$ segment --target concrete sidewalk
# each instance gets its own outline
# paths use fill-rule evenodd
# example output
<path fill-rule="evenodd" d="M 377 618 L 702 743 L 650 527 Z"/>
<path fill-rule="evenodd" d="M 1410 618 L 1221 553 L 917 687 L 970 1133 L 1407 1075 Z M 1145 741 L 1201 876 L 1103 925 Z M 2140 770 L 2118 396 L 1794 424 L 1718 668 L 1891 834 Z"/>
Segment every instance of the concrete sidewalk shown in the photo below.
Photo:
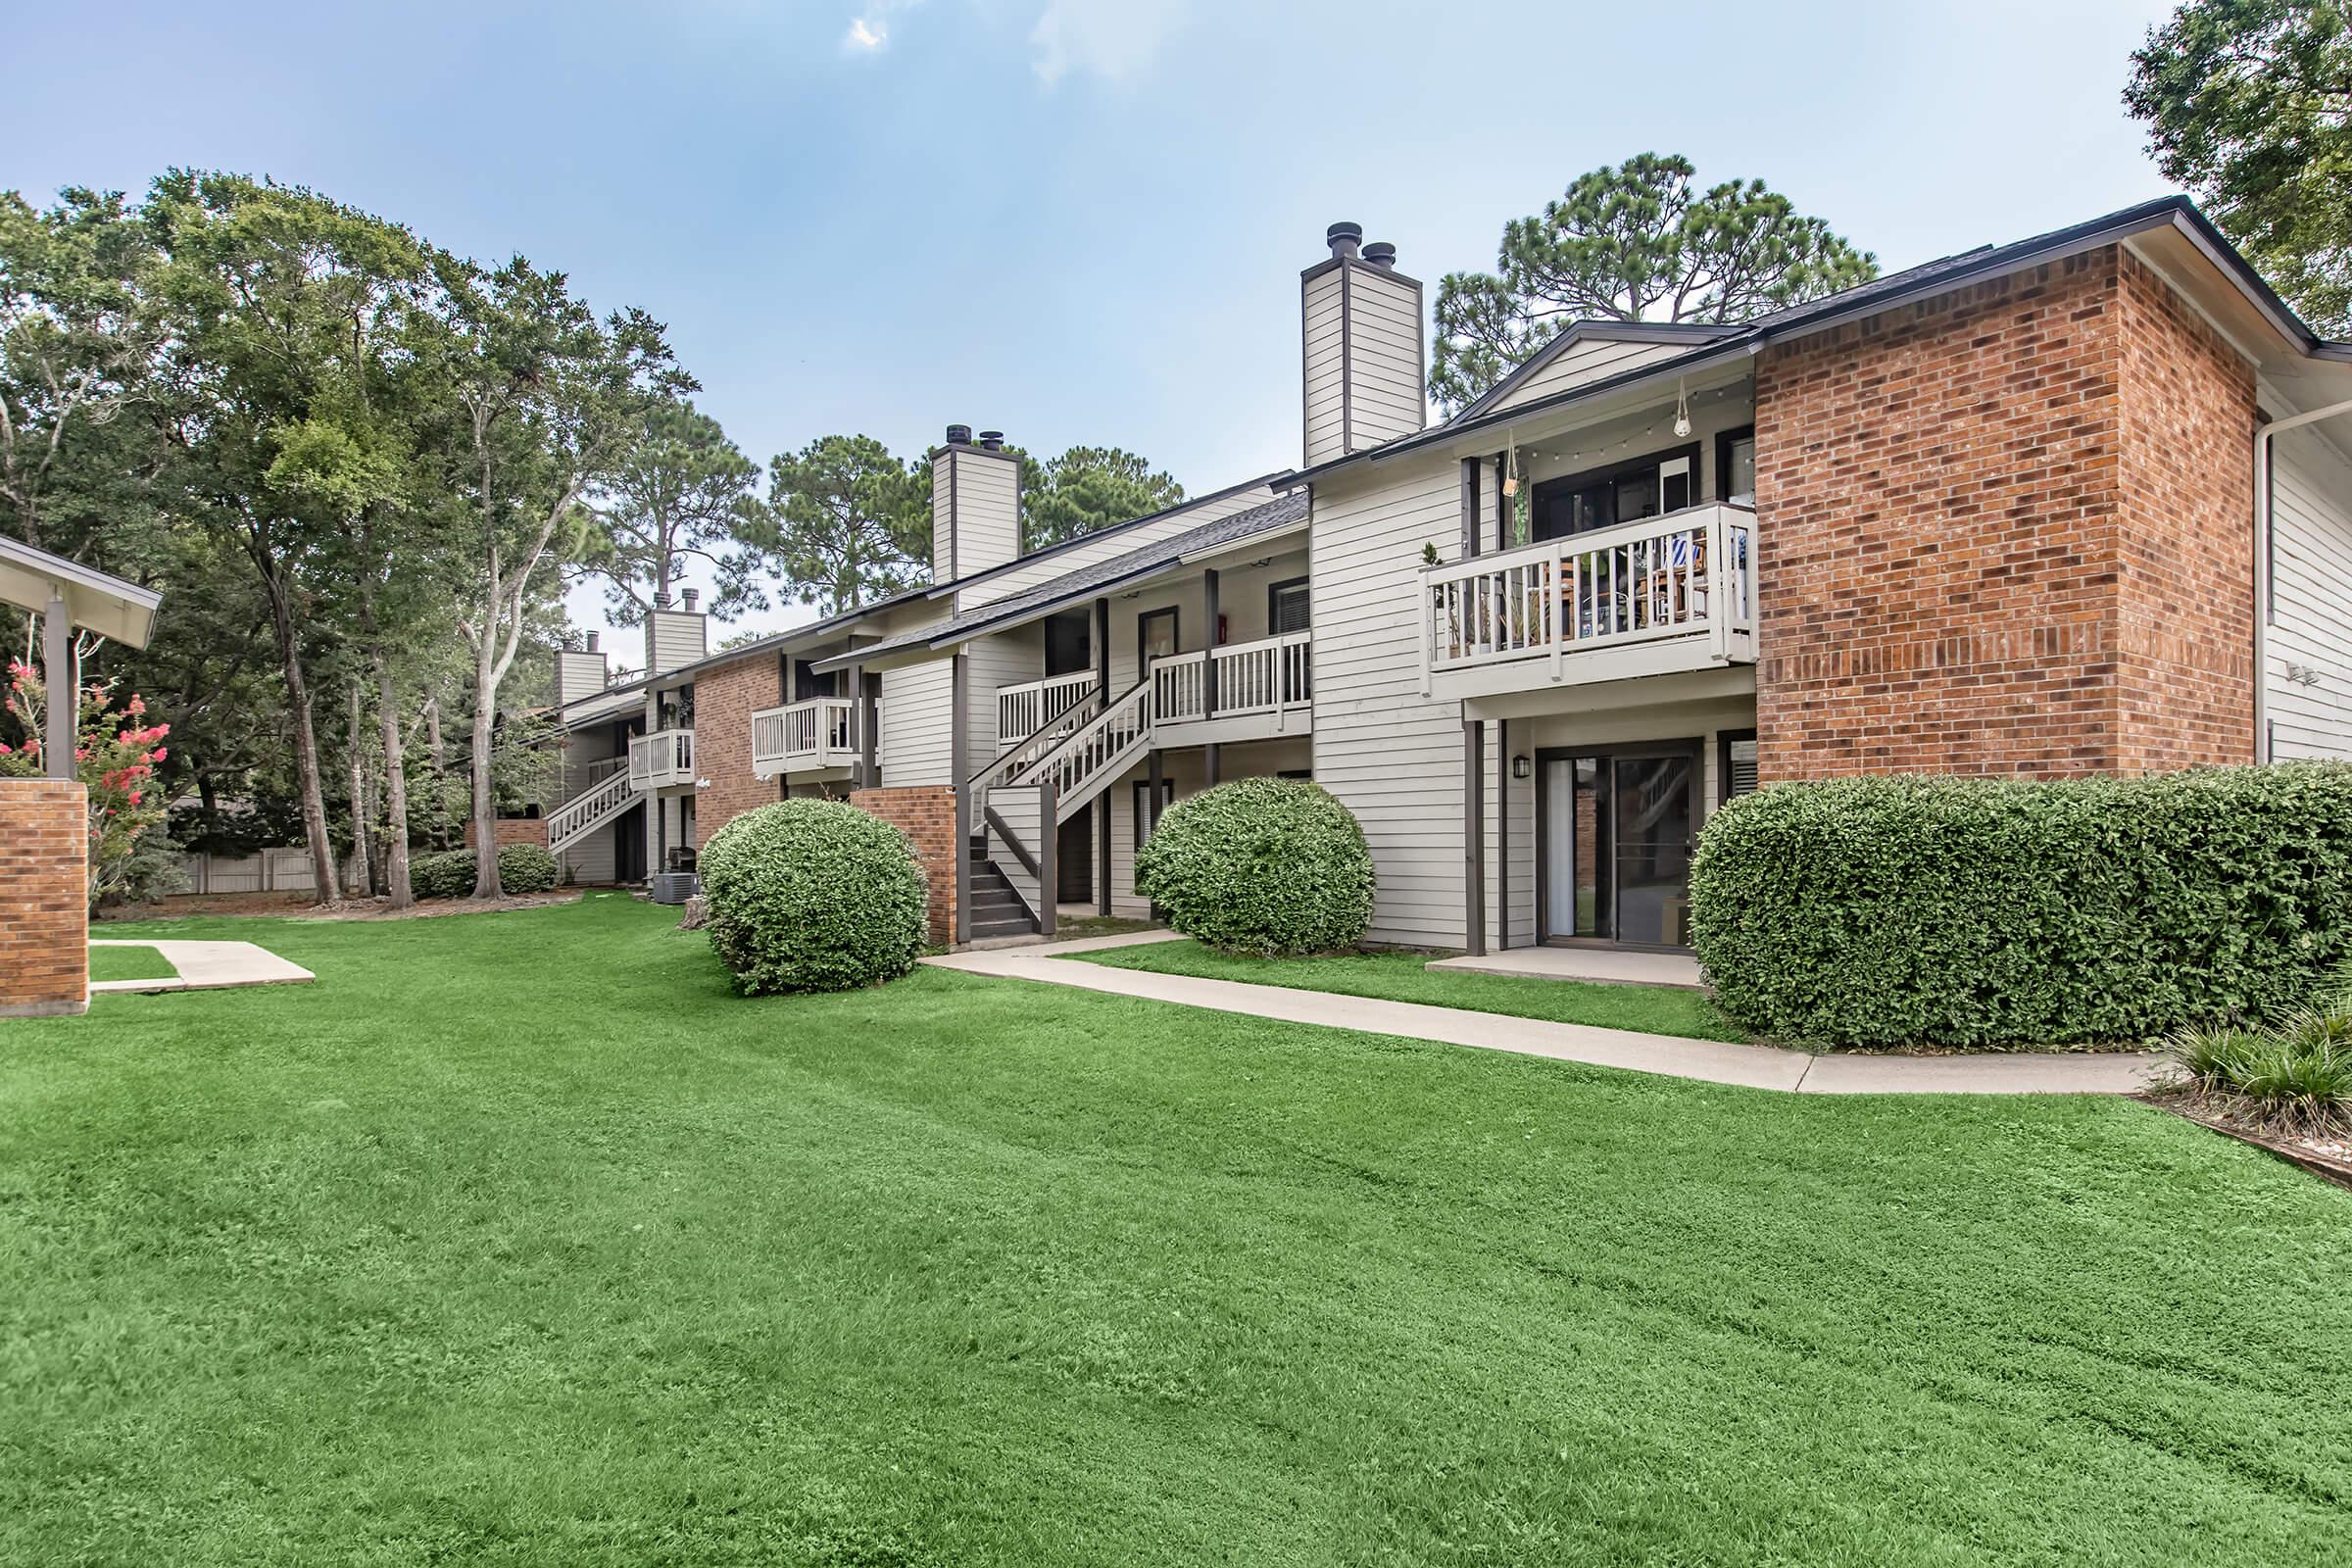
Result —
<path fill-rule="evenodd" d="M 153 947 L 177 972 L 176 977 L 92 982 L 88 988 L 91 995 L 127 992 L 140 993 L 241 987 L 279 983 L 306 983 L 316 978 L 313 972 L 281 958 L 255 944 L 241 941 L 151 941 L 91 939 L 91 947 Z"/>
<path fill-rule="evenodd" d="M 1434 1005 L 1126 969 L 1073 960 L 1061 955 L 1168 939 L 1162 932 L 925 958 L 928 964 L 972 974 L 1051 984 L 1284 1021 L 1419 1039 L 1715 1083 L 1812 1094 L 1870 1093 L 2136 1093 L 2162 1060 L 2153 1054 L 2078 1054 L 1908 1056 L 1821 1054 L 1524 1018 Z"/>

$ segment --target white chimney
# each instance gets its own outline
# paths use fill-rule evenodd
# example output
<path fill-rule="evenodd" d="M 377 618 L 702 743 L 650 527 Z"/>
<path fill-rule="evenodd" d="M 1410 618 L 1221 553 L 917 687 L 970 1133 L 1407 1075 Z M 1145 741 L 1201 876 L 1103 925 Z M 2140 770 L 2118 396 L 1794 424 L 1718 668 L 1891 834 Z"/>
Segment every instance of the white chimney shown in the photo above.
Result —
<path fill-rule="evenodd" d="M 603 692 L 609 683 L 607 657 L 599 648 L 600 633 L 591 631 L 586 634 L 585 650 L 571 647 L 568 640 L 556 653 L 554 700 L 557 707 L 562 708 Z"/>
<path fill-rule="evenodd" d="M 948 425 L 945 442 L 933 457 L 933 580 L 938 585 L 1011 562 L 1020 551 L 1019 488 L 1020 459 L 1004 449 L 1001 431 L 982 431 L 975 442 L 969 425 Z"/>
<path fill-rule="evenodd" d="M 698 591 L 689 588 L 683 592 L 683 609 L 671 609 L 667 590 L 657 592 L 654 607 L 646 616 L 646 673 L 653 676 L 699 661 L 707 654 L 707 616 L 697 609 Z"/>
<path fill-rule="evenodd" d="M 1422 283 L 1396 270 L 1394 244 L 1361 245 L 1361 225 L 1341 221 L 1327 229 L 1331 257 L 1302 271 L 1304 460 L 1308 466 L 1365 450 L 1422 429 L 1426 423 L 1424 313 Z"/>

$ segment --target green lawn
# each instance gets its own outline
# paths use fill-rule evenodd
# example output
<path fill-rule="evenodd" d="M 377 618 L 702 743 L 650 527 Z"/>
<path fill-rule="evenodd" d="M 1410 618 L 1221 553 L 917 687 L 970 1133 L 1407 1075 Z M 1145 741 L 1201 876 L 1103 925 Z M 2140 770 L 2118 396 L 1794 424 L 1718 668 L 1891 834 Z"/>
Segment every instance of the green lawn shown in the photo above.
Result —
<path fill-rule="evenodd" d="M 177 970 L 154 947 L 140 946 L 120 948 L 93 946 L 89 950 L 89 978 L 92 982 L 172 978 L 176 976 Z"/>
<path fill-rule="evenodd" d="M 1428 969 L 1429 954 L 1391 951 L 1300 958 L 1227 957 L 1188 939 L 1078 954 L 1069 956 L 1110 966 L 1448 1006 L 1514 1016 L 1738 1043 L 1752 1038 L 1701 993 L 1669 987 L 1572 982 Z"/>
<path fill-rule="evenodd" d="M 252 939 L 318 972 L 314 986 L 97 998 L 87 1018 L 0 1023 L 0 1563 L 670 1564 L 2313 1564 L 2340 1558 L 2352 1518 L 2352 1196 L 2145 1105 L 2078 1100 L 1801 1099 L 1286 1025 L 939 970 L 850 998 L 739 1001 L 675 912 L 597 896 L 569 907 L 404 922 L 184 921 L 150 933 Z"/>

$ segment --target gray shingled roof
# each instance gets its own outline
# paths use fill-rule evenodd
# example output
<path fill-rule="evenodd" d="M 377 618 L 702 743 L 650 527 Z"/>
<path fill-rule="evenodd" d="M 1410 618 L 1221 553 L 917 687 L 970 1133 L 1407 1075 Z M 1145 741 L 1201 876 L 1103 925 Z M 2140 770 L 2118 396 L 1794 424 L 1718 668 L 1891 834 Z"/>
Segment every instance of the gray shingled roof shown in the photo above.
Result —
<path fill-rule="evenodd" d="M 871 660 L 894 651 L 958 642 L 994 626 L 1032 618 L 1071 601 L 1094 597 L 1111 587 L 1147 577 L 1195 557 L 1215 552 L 1248 539 L 1302 524 L 1308 516 L 1308 495 L 1300 490 L 1071 571 L 1034 588 L 980 607 L 954 617 L 817 663 L 819 670 Z"/>

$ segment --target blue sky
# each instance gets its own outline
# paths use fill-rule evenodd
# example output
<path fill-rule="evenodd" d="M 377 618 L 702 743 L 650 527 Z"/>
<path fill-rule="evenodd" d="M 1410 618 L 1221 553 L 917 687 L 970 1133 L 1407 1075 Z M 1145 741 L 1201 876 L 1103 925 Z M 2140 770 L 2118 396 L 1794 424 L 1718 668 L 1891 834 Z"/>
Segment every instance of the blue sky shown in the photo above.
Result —
<path fill-rule="evenodd" d="M 451 249 L 563 267 L 599 306 L 637 304 L 664 320 L 710 410 L 756 461 L 827 433 L 861 430 L 913 453 L 953 421 L 1000 427 L 1034 452 L 1086 442 L 1137 449 L 1198 492 L 1298 462 L 1297 271 L 1319 257 L 1328 221 L 1356 219 L 1417 277 L 1489 265 L 1502 221 L 1538 209 L 1576 173 L 1642 150 L 1685 152 L 1704 178 L 1762 177 L 1893 267 L 2082 219 L 2164 191 L 2119 100 L 2131 50 L 2168 8 L 2160 3 L 1585 5 L 1206 0 L 679 0 L 667 5 L 450 5 L 415 0 L 398 7 L 120 5 L 39 11 L 11 25 L 24 61 L 0 106 L 11 161 L 0 179 L 38 200 L 66 182 L 134 189 L 172 163 L 266 172 L 398 220 Z M 575 616 L 597 623 L 593 591 L 574 594 Z"/>

